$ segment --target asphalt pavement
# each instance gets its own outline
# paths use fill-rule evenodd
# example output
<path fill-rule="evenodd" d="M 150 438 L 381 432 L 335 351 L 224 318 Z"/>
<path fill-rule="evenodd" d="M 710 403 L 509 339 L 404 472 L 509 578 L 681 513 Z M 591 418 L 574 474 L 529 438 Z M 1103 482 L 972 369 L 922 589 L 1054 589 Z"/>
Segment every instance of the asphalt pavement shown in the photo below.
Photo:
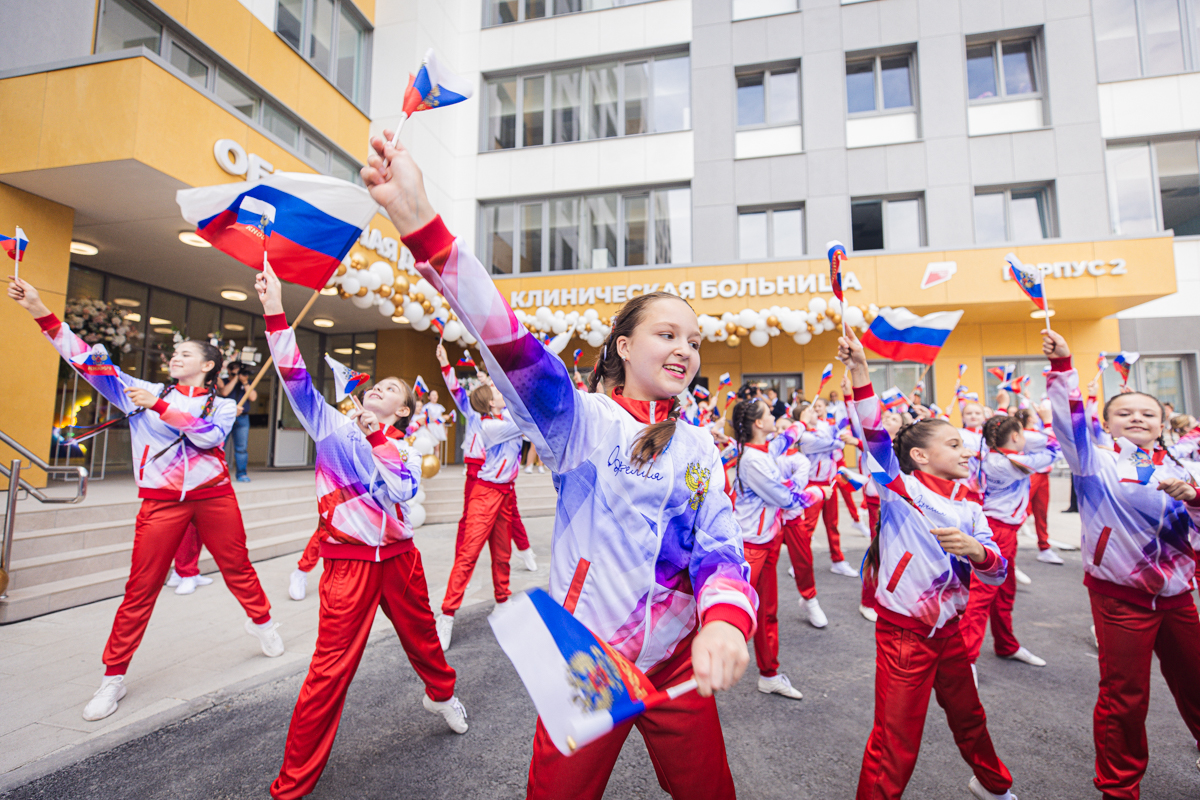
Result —
<path fill-rule="evenodd" d="M 460 737 L 420 706 L 422 687 L 394 637 L 370 644 L 348 697 L 334 751 L 312 798 L 523 798 L 536 713 L 510 664 L 497 646 L 486 620 L 490 602 L 460 613 L 448 658 L 459 674 L 458 694 L 469 711 L 470 732 Z M 806 696 L 799 702 L 756 692 L 754 664 L 739 686 L 718 698 L 733 776 L 742 798 L 852 798 L 873 709 L 874 647 L 872 626 L 857 614 L 859 581 L 829 574 L 826 554 L 818 554 L 818 590 L 831 624 L 820 631 L 801 621 L 786 556 L 780 566 L 781 666 Z M 1089 631 L 1091 620 L 1078 552 L 1064 553 L 1065 567 L 1035 563 L 1032 550 L 1022 548 L 1019 561 L 1034 583 L 1018 590 L 1015 629 L 1023 644 L 1050 663 L 1041 669 L 995 658 L 989 636 L 979 661 L 980 691 L 997 749 L 1015 777 L 1014 791 L 1022 798 L 1100 798 L 1092 786 L 1091 718 L 1099 666 Z M 232 697 L 201 713 L 10 791 L 7 798 L 108 798 L 169 799 L 264 798 L 280 764 L 288 722 L 304 672 Z M 1146 800 L 1194 800 L 1200 796 L 1197 751 L 1156 668 L 1148 724 L 1152 758 L 1141 791 Z M 966 798 L 970 772 L 958 754 L 940 708 L 931 701 L 920 758 L 906 795 L 912 798 Z M 633 733 L 615 766 L 606 798 L 664 798 L 640 738 Z M 845 536 L 850 562 L 858 561 L 866 541 L 851 533 Z"/>

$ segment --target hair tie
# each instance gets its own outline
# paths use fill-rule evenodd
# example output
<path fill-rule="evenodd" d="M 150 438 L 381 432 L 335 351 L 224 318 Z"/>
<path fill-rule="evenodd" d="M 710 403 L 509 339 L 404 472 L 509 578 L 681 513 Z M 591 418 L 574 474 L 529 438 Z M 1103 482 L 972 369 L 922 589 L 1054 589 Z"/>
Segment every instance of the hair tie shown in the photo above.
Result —
<path fill-rule="evenodd" d="M 607 356 L 607 344 L 605 343 L 602 350 L 602 361 L 606 360 Z"/>

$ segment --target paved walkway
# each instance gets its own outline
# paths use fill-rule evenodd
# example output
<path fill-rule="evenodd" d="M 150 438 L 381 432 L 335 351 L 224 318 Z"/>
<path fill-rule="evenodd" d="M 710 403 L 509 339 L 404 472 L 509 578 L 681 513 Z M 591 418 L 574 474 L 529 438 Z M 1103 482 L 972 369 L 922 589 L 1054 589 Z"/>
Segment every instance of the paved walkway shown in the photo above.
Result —
<path fill-rule="evenodd" d="M 130 691 L 116 714 L 96 724 L 83 721 L 81 711 L 99 683 L 102 672 L 100 658 L 119 597 L 0 627 L 0 792 L 211 707 L 234 694 L 305 669 L 314 648 L 317 625 L 317 586 L 320 568 L 309 577 L 309 596 L 301 603 L 287 597 L 288 577 L 295 565 L 295 555 L 256 563 L 288 650 L 280 659 L 262 658 L 257 641 L 243 631 L 244 614 L 216 572 L 213 583 L 188 596 L 178 596 L 165 587 L 127 678 Z M 455 525 L 425 525 L 417 533 L 435 608 L 440 604 L 452 562 Z M 526 519 L 532 545 L 539 558 L 539 572 L 529 573 L 514 559 L 512 575 L 514 591 L 546 583 L 553 518 Z M 1061 514 L 1070 490 L 1064 478 L 1053 480 L 1050 530 L 1053 538 L 1078 544 L 1078 516 Z M 463 606 L 491 603 L 490 562 L 484 550 Z M 372 638 L 393 635 L 383 613 L 376 616 Z M 814 539 L 814 551 L 828 553 L 823 530 L 819 527 Z M 843 538 L 854 541 L 858 535 L 843 525 Z M 1021 548 L 1035 549 L 1033 539 L 1021 538 Z M 827 561 L 817 558 L 818 570 Z"/>

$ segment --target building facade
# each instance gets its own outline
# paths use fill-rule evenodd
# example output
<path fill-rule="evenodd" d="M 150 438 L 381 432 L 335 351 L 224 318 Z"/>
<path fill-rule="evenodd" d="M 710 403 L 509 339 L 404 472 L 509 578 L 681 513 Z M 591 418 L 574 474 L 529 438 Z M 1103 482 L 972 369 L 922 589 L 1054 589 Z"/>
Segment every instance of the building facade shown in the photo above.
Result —
<path fill-rule="evenodd" d="M 247 292 L 253 275 L 221 254 L 181 245 L 174 189 L 238 179 L 266 166 L 351 177 L 366 155 L 366 136 L 397 125 L 406 79 L 429 48 L 478 88 L 473 100 L 408 120 L 401 136 L 424 168 L 433 205 L 491 269 L 513 307 L 612 314 L 627 297 L 658 288 L 676 291 L 708 315 L 798 309 L 812 314 L 794 334 L 772 326 L 765 341 L 725 330 L 702 347 L 702 379 L 713 387 L 722 372 L 812 393 L 837 346 L 818 310 L 830 296 L 824 243 L 840 239 L 849 250 L 847 303 L 859 307 L 905 306 L 916 313 L 962 309 L 964 317 L 926 379 L 935 402 L 949 404 L 960 363 L 969 388 L 988 394 L 987 368 L 1015 362 L 1041 388 L 1040 318 L 1002 271 L 1007 252 L 1042 267 L 1056 329 L 1066 331 L 1086 376 L 1101 351 L 1141 350 L 1131 383 L 1196 414 L 1200 409 L 1195 336 L 1200 332 L 1200 0 L 1036 0 L 1032 2 L 973 0 L 448 0 L 430 4 L 395 0 L 50 0 L 15 28 L 0 33 L 0 123 L 13 142 L 0 157 L 0 218 L 21 224 L 34 242 L 26 269 L 65 303 L 72 267 L 156 288 L 253 317 L 253 302 L 221 300 L 220 291 Z M 320 297 L 313 314 L 333 327 L 309 327 L 313 357 L 332 349 L 381 374 L 436 375 L 432 335 L 338 297 Z M 29 408 L 0 414 L 0 429 L 61 421 L 61 409 L 41 408 L 38 390 L 57 385 L 57 366 L 26 323 L 14 325 L 35 376 L 20 386 Z M 273 388 L 259 408 L 262 463 L 302 462 L 300 438 Z M 876 381 L 908 390 L 923 374 L 920 366 L 878 362 Z M 35 48 L 21 29 L 69 18 Z M 403 264 L 405 253 L 359 247 L 362 258 Z M 264 346 L 252 321 L 244 330 L 247 344 Z M 380 216 L 375 244 L 396 234 Z M 73 256 L 72 239 L 99 252 Z M 1110 371 L 1105 394 L 1120 387 Z"/>

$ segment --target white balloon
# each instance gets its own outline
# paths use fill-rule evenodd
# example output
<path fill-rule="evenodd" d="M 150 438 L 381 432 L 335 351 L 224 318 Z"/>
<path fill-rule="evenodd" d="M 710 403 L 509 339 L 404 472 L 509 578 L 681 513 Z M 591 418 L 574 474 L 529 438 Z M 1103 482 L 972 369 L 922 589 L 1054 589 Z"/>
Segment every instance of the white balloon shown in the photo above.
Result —
<path fill-rule="evenodd" d="M 812 341 L 812 335 L 806 330 L 802 330 L 793 335 L 793 340 L 800 345 L 806 345 Z"/>
<path fill-rule="evenodd" d="M 422 314 L 416 317 L 417 318 L 409 317 L 409 318 L 414 330 L 420 331 L 424 331 L 430 328 L 431 324 L 430 318 Z"/>
<path fill-rule="evenodd" d="M 384 261 L 376 261 L 369 266 L 369 271 L 375 274 L 378 274 L 381 280 L 385 284 L 392 284 L 395 279 L 395 274 L 390 264 Z"/>
<path fill-rule="evenodd" d="M 828 311 L 831 313 L 842 313 L 842 307 L 840 301 L 835 297 L 828 300 Z"/>
<path fill-rule="evenodd" d="M 464 332 L 462 337 L 461 342 L 467 346 L 472 346 L 476 344 L 477 340 L 466 330 L 464 325 Z"/>
<path fill-rule="evenodd" d="M 396 308 L 393 302 L 387 299 L 383 299 L 378 305 L 378 309 L 381 315 L 390 318 L 395 314 Z"/>
<path fill-rule="evenodd" d="M 827 303 L 822 297 L 814 297 L 809 300 L 808 307 L 809 311 L 815 314 L 821 314 L 825 312 L 827 308 Z"/>
<path fill-rule="evenodd" d="M 536 311 L 535 315 L 538 320 L 549 323 L 552 320 L 554 315 L 550 308 L 541 305 Z"/>
<path fill-rule="evenodd" d="M 606 337 L 601 331 L 593 330 L 586 338 L 587 343 L 594 348 L 602 345 Z"/>
<path fill-rule="evenodd" d="M 864 323 L 865 319 L 862 311 L 855 306 L 847 306 L 843 315 L 843 318 L 847 325 L 853 327 L 858 327 Z"/>
<path fill-rule="evenodd" d="M 727 311 L 722 313 L 720 319 L 722 323 L 727 323 L 734 320 L 734 315 L 730 312 Z"/>
<path fill-rule="evenodd" d="M 358 309 L 365 309 L 373 307 L 376 303 L 377 297 L 370 293 L 360 297 L 356 295 L 351 297 L 351 301 Z"/>
<path fill-rule="evenodd" d="M 768 327 L 765 316 L 759 316 L 754 325 L 754 330 L 762 331 L 766 331 Z"/>
<path fill-rule="evenodd" d="M 417 493 L 410 502 L 417 505 L 423 505 L 427 499 L 427 494 L 424 488 L 419 488 Z"/>
<path fill-rule="evenodd" d="M 583 313 L 583 318 L 590 322 L 598 319 L 599 317 L 598 313 L 595 309 L 589 308 Z"/>
<path fill-rule="evenodd" d="M 785 333 L 793 334 L 802 327 L 804 320 L 803 316 L 799 311 L 784 311 L 780 319 L 780 326 Z"/>
<path fill-rule="evenodd" d="M 551 323 L 551 331 L 557 335 L 564 333 L 568 327 L 566 320 L 561 316 L 556 316 Z"/>
<path fill-rule="evenodd" d="M 754 330 L 750 332 L 749 339 L 751 344 L 756 347 L 764 347 L 769 341 L 770 335 L 764 330 Z"/>
<path fill-rule="evenodd" d="M 356 295 L 361 288 L 361 284 L 357 278 L 349 276 L 348 272 L 346 277 L 344 276 L 341 283 L 342 289 L 350 295 Z"/>
<path fill-rule="evenodd" d="M 758 313 L 750 309 L 745 309 L 737 315 L 737 324 L 745 328 L 750 329 L 754 328 L 758 318 Z"/>
<path fill-rule="evenodd" d="M 330 277 L 326 284 L 326 288 L 330 288 L 339 285 L 341 277 L 337 275 L 335 271 Z"/>
<path fill-rule="evenodd" d="M 834 323 L 831 318 L 826 317 L 823 323 L 824 331 L 832 331 L 835 327 Z"/>
<path fill-rule="evenodd" d="M 405 302 L 402 310 L 404 315 L 411 322 L 423 316 L 424 312 L 421 305 L 413 301 Z"/>
<path fill-rule="evenodd" d="M 410 502 L 408 506 L 408 512 L 407 516 L 411 526 L 414 529 L 422 527 L 426 519 L 426 511 L 422 505 Z"/>
<path fill-rule="evenodd" d="M 444 307 L 435 308 L 433 315 L 446 324 L 449 319 L 449 310 Z"/>
<path fill-rule="evenodd" d="M 437 294 L 436 290 L 425 278 L 420 278 L 417 282 L 416 287 L 416 291 L 424 295 L 425 299 L 430 299 Z"/>
<path fill-rule="evenodd" d="M 460 339 L 465 330 L 461 323 L 455 320 L 446 322 L 444 328 L 444 340 L 451 342 L 455 342 Z"/>
<path fill-rule="evenodd" d="M 367 286 L 369 291 L 374 292 L 378 290 L 382 284 L 382 279 L 378 273 L 368 271 L 362 273 L 362 279 L 363 285 Z"/>
<path fill-rule="evenodd" d="M 418 437 L 414 443 L 414 447 L 418 453 L 423 456 L 431 454 L 434 452 L 435 443 L 432 438 L 432 433 L 427 437 Z"/>
<path fill-rule="evenodd" d="M 817 317 L 817 313 L 809 311 L 806 316 L 806 321 L 808 324 L 817 325 L 819 321 Z"/>

